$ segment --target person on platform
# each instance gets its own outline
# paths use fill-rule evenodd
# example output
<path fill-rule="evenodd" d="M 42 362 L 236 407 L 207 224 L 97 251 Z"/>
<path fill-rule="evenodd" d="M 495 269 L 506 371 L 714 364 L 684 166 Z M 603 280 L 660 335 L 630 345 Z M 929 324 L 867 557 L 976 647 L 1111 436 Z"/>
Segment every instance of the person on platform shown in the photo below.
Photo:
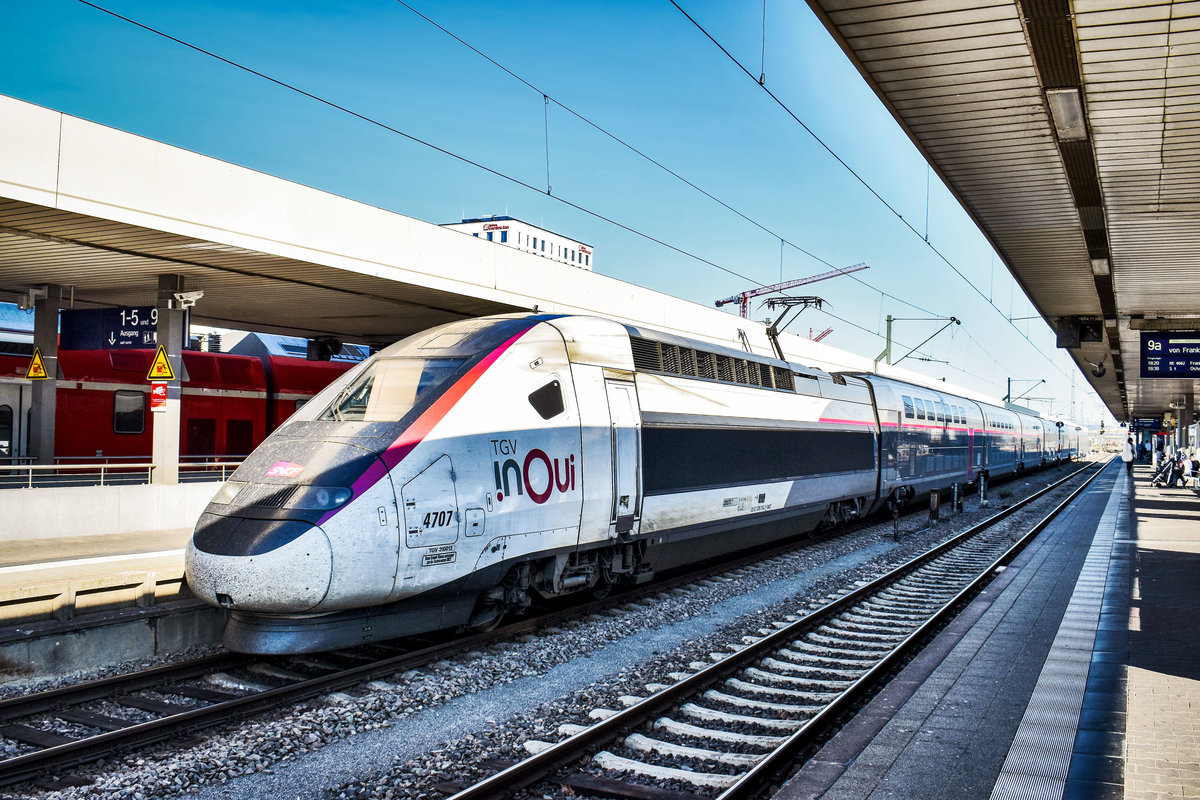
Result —
<path fill-rule="evenodd" d="M 1131 437 L 1127 437 L 1127 440 L 1123 447 L 1121 454 L 1121 458 L 1124 462 L 1128 473 L 1132 477 L 1132 473 L 1134 454 L 1133 443 Z"/>
<path fill-rule="evenodd" d="M 1163 437 L 1159 436 L 1154 436 L 1153 466 L 1154 472 L 1157 473 L 1163 457 Z"/>

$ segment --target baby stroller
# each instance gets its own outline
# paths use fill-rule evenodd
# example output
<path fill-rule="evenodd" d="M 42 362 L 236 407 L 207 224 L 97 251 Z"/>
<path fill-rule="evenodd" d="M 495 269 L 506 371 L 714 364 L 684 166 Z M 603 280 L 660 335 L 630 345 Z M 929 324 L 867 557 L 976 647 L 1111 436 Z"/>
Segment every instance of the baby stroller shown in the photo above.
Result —
<path fill-rule="evenodd" d="M 1172 474 L 1178 467 L 1178 461 L 1174 458 L 1163 459 L 1158 471 L 1153 477 L 1151 485 L 1155 487 L 1160 487 L 1169 482 Z"/>

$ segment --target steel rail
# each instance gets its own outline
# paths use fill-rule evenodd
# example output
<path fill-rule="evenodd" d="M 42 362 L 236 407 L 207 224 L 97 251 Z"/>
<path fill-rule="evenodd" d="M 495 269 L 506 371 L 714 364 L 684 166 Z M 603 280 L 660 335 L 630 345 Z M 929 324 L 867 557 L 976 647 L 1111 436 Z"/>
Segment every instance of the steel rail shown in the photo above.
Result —
<path fill-rule="evenodd" d="M 113 753 L 163 741 L 179 735 L 243 718 L 408 669 L 493 642 L 614 607 L 795 549 L 799 543 L 812 543 L 812 536 L 728 560 L 712 562 L 699 569 L 616 593 L 606 598 L 545 612 L 537 616 L 518 620 L 491 631 L 457 638 L 428 647 L 277 688 L 132 725 L 125 728 L 0 761 L 0 787 L 24 782 L 49 770 L 76 766 Z M 68 706 L 171 683 L 243 664 L 254 659 L 237 654 L 225 653 L 22 697 L 0 701 L 0 721 L 6 722 Z"/>
<path fill-rule="evenodd" d="M 524 760 L 494 774 L 451 796 L 450 800 L 496 800 L 507 796 L 513 789 L 531 786 L 564 764 L 568 764 L 605 745 L 648 720 L 694 696 L 711 685 L 808 631 L 997 523 L 1056 488 L 1096 466 L 1091 463 L 883 575 L 715 663 Z M 932 628 L 941 623 L 930 620 L 902 642 L 904 653 L 891 655 L 848 688 L 825 710 L 793 735 L 773 753 L 720 796 L 720 800 L 747 797 L 747 787 L 761 783 L 763 774 L 772 773 L 815 738 L 817 730 L 840 714 Z M 1102 465 L 1086 482 L 1018 542 L 1023 546 L 1103 471 Z M 969 584 L 975 588 L 990 579 L 996 568 L 1020 552 L 1016 544 Z M 934 615 L 940 621 L 966 596 L 966 588 Z"/>
<path fill-rule="evenodd" d="M 0 761 L 0 787 L 27 781 L 51 769 L 70 768 L 117 752 L 156 743 L 173 737 L 247 717 L 418 666 L 493 642 L 621 605 L 788 552 L 848 530 L 844 527 L 832 532 L 793 537 L 789 542 L 755 550 L 731 560 L 717 559 L 698 569 L 622 591 L 603 599 L 553 610 L 508 624 L 493 631 L 456 638 L 430 646 L 284 686 L 131 725 L 127 727 Z M 6 722 L 40 713 L 54 713 L 54 709 L 161 686 L 245 664 L 253 658 L 237 654 L 223 653 L 185 662 L 0 701 L 0 721 Z M 1063 478 L 1017 504 L 972 527 L 969 532 L 990 525 L 1089 468 L 1090 464 Z"/>
<path fill-rule="evenodd" d="M 751 769 L 744 776 L 718 796 L 717 800 L 747 800 L 758 795 L 765 785 L 773 781 L 789 768 L 804 751 L 814 746 L 817 740 L 837 718 L 864 698 L 882 678 L 899 665 L 911 654 L 922 649 L 925 641 L 958 613 L 961 606 L 991 580 L 998 569 L 1010 562 L 1061 513 L 1069 507 L 1103 472 L 1102 467 L 1024 534 L 931 617 L 914 631 L 896 648 L 850 686 L 829 705 Z"/>

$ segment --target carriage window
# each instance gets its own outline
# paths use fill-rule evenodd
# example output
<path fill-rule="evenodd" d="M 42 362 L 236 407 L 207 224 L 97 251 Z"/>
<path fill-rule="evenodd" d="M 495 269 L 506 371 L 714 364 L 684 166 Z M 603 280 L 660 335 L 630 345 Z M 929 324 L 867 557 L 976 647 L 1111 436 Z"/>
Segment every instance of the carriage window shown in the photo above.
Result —
<path fill-rule="evenodd" d="M 530 394 L 528 398 L 529 402 L 542 418 L 547 420 L 561 413 L 565 410 L 564 402 L 559 381 L 554 380 Z"/>
<path fill-rule="evenodd" d="M 0 408 L 0 458 L 9 458 L 13 456 L 13 411 L 10 405 L 2 405 Z"/>
<path fill-rule="evenodd" d="M 902 396 L 902 401 L 904 409 L 904 414 L 905 418 L 914 418 L 914 407 L 912 398 L 908 396 Z"/>
<path fill-rule="evenodd" d="M 116 390 L 114 396 L 113 429 L 116 434 L 142 434 L 145 429 L 145 393 L 140 391 Z"/>
<path fill-rule="evenodd" d="M 925 408 L 924 401 L 917 397 L 914 401 L 916 409 L 916 419 L 926 419 Z"/>

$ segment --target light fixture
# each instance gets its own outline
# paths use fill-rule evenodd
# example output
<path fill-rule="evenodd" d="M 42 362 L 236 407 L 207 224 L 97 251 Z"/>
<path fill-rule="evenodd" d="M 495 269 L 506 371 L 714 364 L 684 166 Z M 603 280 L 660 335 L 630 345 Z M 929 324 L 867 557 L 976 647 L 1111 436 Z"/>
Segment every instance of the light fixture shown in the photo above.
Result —
<path fill-rule="evenodd" d="M 1047 89 L 1045 93 L 1059 141 L 1078 141 L 1087 139 L 1087 131 L 1079 89 L 1075 87 L 1069 88 Z"/>
<path fill-rule="evenodd" d="M 1108 258 L 1104 257 L 1102 258 L 1093 258 L 1090 260 L 1092 272 L 1096 276 L 1105 276 L 1110 275 L 1110 263 Z"/>
<path fill-rule="evenodd" d="M 1192 317 L 1162 317 L 1151 319 L 1131 319 L 1129 324 L 1131 329 L 1135 330 L 1168 331 L 1175 331 L 1200 330 L 1200 317 L 1190 316 Z"/>

